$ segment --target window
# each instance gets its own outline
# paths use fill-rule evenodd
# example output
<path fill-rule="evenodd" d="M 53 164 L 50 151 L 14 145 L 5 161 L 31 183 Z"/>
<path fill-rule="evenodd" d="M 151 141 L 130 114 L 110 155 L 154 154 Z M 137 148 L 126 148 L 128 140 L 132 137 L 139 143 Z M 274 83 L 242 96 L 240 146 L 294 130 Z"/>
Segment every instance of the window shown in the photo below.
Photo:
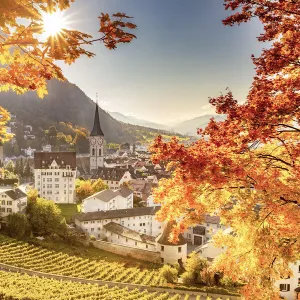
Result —
<path fill-rule="evenodd" d="M 66 194 L 66 190 L 64 190 L 64 194 Z"/>
<path fill-rule="evenodd" d="M 91 228 L 91 232 L 94 232 L 94 228 Z"/>
<path fill-rule="evenodd" d="M 98 231 L 100 231 L 100 229 L 102 228 L 98 227 Z"/>
<path fill-rule="evenodd" d="M 55 182 L 59 182 L 59 178 L 55 178 Z"/>
<path fill-rule="evenodd" d="M 164 263 L 164 258 L 161 258 L 161 262 Z"/>
<path fill-rule="evenodd" d="M 124 221 L 121 221 L 121 225 L 124 225 Z"/>
<path fill-rule="evenodd" d="M 148 245 L 146 243 L 146 249 L 148 249 Z"/>
<path fill-rule="evenodd" d="M 118 239 L 120 239 L 120 236 L 118 234 Z"/>
<path fill-rule="evenodd" d="M 92 156 L 95 156 L 95 149 L 93 147 L 92 152 Z"/>
<path fill-rule="evenodd" d="M 12 201 L 7 201 L 7 205 L 12 205 Z"/>
<path fill-rule="evenodd" d="M 94 222 L 96 221 L 91 221 L 92 224 L 96 223 Z"/>
<path fill-rule="evenodd" d="M 59 188 L 59 184 L 55 184 L 55 188 Z"/>
<path fill-rule="evenodd" d="M 164 246 L 161 246 L 161 251 L 164 251 Z"/>
<path fill-rule="evenodd" d="M 137 246 L 137 242 L 135 242 L 136 247 Z"/>
<path fill-rule="evenodd" d="M 2 200 L 1 204 L 2 202 L 2 205 L 5 205 L 5 200 Z"/>
<path fill-rule="evenodd" d="M 142 226 L 142 223 L 140 223 L 140 226 Z"/>
<path fill-rule="evenodd" d="M 145 223 L 143 223 L 143 226 L 145 226 Z"/>
<path fill-rule="evenodd" d="M 5 212 L 5 207 L 2 207 L 1 210 L 3 212 Z"/>
<path fill-rule="evenodd" d="M 279 289 L 280 287 L 280 291 L 285 292 L 290 291 L 290 284 L 280 284 Z"/>
<path fill-rule="evenodd" d="M 7 212 L 10 213 L 12 212 L 12 209 L 11 208 L 7 208 Z"/>
<path fill-rule="evenodd" d="M 69 194 L 72 194 L 72 190 L 71 191 L 70 189 Z"/>
<path fill-rule="evenodd" d="M 178 253 L 181 253 L 182 252 L 182 248 L 180 247 L 178 247 Z"/>
<path fill-rule="evenodd" d="M 146 233 L 146 229 L 144 229 L 144 233 Z"/>
<path fill-rule="evenodd" d="M 38 175 L 38 179 L 40 179 L 40 175 Z"/>
<path fill-rule="evenodd" d="M 126 237 L 126 242 L 128 242 L 128 239 Z"/>
<path fill-rule="evenodd" d="M 84 224 L 88 224 L 87 220 L 85 223 L 84 221 Z"/>

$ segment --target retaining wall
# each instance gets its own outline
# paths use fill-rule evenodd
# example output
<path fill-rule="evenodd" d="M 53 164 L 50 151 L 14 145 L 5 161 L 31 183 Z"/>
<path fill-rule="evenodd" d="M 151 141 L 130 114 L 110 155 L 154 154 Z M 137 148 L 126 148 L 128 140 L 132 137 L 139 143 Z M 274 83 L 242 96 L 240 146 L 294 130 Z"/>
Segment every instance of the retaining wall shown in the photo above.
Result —
<path fill-rule="evenodd" d="M 160 253 L 158 252 L 136 248 L 130 247 L 123 245 L 108 242 L 102 241 L 98 240 L 100 241 L 92 241 L 91 243 L 97 248 L 123 256 L 130 257 L 141 260 L 156 263 L 161 263 Z"/>

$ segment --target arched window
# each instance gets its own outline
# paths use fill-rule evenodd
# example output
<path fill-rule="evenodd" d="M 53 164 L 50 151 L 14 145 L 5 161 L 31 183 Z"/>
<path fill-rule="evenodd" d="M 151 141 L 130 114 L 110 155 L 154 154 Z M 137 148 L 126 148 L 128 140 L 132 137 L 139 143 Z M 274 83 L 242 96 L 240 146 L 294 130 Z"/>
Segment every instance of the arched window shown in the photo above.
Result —
<path fill-rule="evenodd" d="M 99 156 L 102 156 L 101 151 L 101 147 L 99 150 Z"/>
<path fill-rule="evenodd" d="M 95 149 L 93 147 L 92 152 L 92 156 L 95 156 Z"/>

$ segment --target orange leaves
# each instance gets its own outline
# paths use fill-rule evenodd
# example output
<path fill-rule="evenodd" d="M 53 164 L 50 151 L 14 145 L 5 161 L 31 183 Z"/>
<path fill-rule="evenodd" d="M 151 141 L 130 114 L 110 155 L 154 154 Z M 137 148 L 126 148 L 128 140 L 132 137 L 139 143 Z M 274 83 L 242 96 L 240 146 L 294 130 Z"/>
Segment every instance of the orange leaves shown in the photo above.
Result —
<path fill-rule="evenodd" d="M 136 29 L 136 25 L 132 23 L 128 22 L 124 22 L 123 19 L 127 19 L 132 18 L 123 13 L 112 14 L 112 18 L 107 14 L 102 13 L 100 17 L 99 16 L 100 22 L 100 28 L 99 32 L 103 33 L 104 35 L 102 39 L 105 45 L 109 49 L 115 49 L 119 43 L 128 43 L 132 41 L 136 36 L 122 29 Z"/>
<path fill-rule="evenodd" d="M 59 60 L 71 65 L 81 56 L 93 57 L 94 53 L 86 50 L 82 45 L 89 45 L 98 41 L 103 43 L 109 49 L 114 49 L 121 43 L 128 43 L 137 37 L 128 31 L 136 29 L 136 25 L 128 21 L 132 18 L 123 13 L 117 13 L 110 16 L 107 14 L 103 14 L 99 17 L 100 21 L 100 31 L 103 36 L 94 38 L 90 35 L 76 30 L 63 29 L 58 33 L 47 38 L 43 35 L 44 28 L 42 12 L 48 13 L 67 9 L 74 0 L 14 0 L 6 1 L 1 1 L 0 8 L 0 30 L 7 35 L 0 36 L 0 62 L 6 66 L 2 68 L 0 74 L 0 84 L 6 86 L 0 90 L 6 91 L 10 88 L 19 93 L 23 93 L 29 90 L 36 90 L 40 98 L 47 93 L 47 80 L 54 78 L 61 80 L 65 79 L 60 68 L 55 63 Z M 21 54 L 13 53 L 14 49 L 18 49 Z"/>
<path fill-rule="evenodd" d="M 215 261 L 214 267 L 236 280 L 240 279 L 247 284 L 243 289 L 243 296 L 247 299 L 278 299 L 278 291 L 274 286 L 274 281 L 288 274 L 288 263 L 299 260 L 300 246 L 300 196 L 300 92 L 300 38 L 299 34 L 300 18 L 300 7 L 298 1 L 278 0 L 225 0 L 225 8 L 239 11 L 223 21 L 226 26 L 249 21 L 255 16 L 263 23 L 265 32 L 259 37 L 259 41 L 269 41 L 273 42 L 270 48 L 263 51 L 260 57 L 253 59 L 256 69 L 256 75 L 246 101 L 239 105 L 230 92 L 217 98 L 211 98 L 210 103 L 216 108 L 216 112 L 227 115 L 226 121 L 216 122 L 213 118 L 204 130 L 199 130 L 200 139 L 192 145 L 185 147 L 174 140 L 166 144 L 159 136 L 151 148 L 154 162 L 166 161 L 173 163 L 173 178 L 161 182 L 154 196 L 163 204 L 158 217 L 168 220 L 172 218 L 178 221 L 179 227 L 174 229 L 174 237 L 183 228 L 201 222 L 204 213 L 217 214 L 221 217 L 221 221 L 232 229 L 233 235 L 216 237 L 219 246 L 227 247 L 226 253 Z"/>

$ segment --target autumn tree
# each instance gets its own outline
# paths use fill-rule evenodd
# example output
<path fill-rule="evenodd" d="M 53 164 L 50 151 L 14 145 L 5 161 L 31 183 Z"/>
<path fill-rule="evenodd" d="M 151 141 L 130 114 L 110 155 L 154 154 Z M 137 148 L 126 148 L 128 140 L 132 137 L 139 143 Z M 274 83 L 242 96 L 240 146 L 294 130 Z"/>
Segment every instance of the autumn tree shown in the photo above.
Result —
<path fill-rule="evenodd" d="M 83 45 L 90 45 L 95 42 L 101 42 L 109 49 L 114 49 L 121 43 L 129 43 L 136 36 L 126 30 L 136 29 L 136 25 L 128 21 L 130 17 L 122 13 L 116 13 L 111 16 L 102 12 L 99 18 L 99 37 L 93 37 L 89 34 L 74 30 L 63 28 L 56 34 L 45 37 L 43 34 L 45 30 L 44 25 L 45 16 L 60 11 L 66 11 L 74 0 L 11 0 L 9 1 L 1 1 L 0 6 L 0 61 L 3 67 L 0 70 L 0 91 L 6 91 L 11 89 L 19 93 L 23 93 L 29 90 L 36 90 L 38 95 L 42 98 L 47 92 L 46 85 L 48 80 L 55 78 L 59 80 L 65 79 L 61 69 L 55 62 L 60 61 L 70 64 L 81 56 L 94 57 L 93 53 L 85 49 Z"/>
<path fill-rule="evenodd" d="M 108 188 L 107 184 L 104 183 L 102 179 L 99 179 L 93 182 L 92 182 L 89 180 L 81 180 L 77 179 L 75 183 L 75 187 L 77 199 L 80 202 L 84 199 L 94 194 L 103 190 L 108 189 Z"/>
<path fill-rule="evenodd" d="M 234 234 L 230 235 L 218 234 L 214 239 L 218 246 L 226 246 L 226 252 L 214 261 L 213 268 L 222 272 L 232 280 L 247 283 L 242 290 L 245 299 L 279 299 L 279 294 L 274 284 L 276 280 L 291 276 L 289 264 L 300 259 L 300 188 L 300 127 L 300 6 L 297 0 L 225 0 L 225 9 L 237 11 L 222 22 L 230 26 L 258 18 L 264 26 L 264 32 L 258 37 L 258 41 L 271 43 L 269 49 L 264 49 L 259 57 L 252 57 L 256 69 L 256 73 L 246 101 L 240 105 L 231 91 L 217 98 L 211 98 L 210 102 L 216 109 L 216 113 L 228 115 L 225 121 L 216 122 L 213 118 L 204 130 L 199 130 L 200 140 L 187 147 L 181 144 L 176 138 L 166 143 L 159 136 L 152 147 L 154 164 L 166 160 L 175 170 L 171 178 L 161 180 L 158 188 L 155 192 L 156 201 L 163 205 L 158 215 L 160 220 L 178 220 L 170 239 L 176 242 L 178 234 L 190 226 L 201 223 L 204 215 L 218 213 L 222 223 L 232 228 Z"/>

